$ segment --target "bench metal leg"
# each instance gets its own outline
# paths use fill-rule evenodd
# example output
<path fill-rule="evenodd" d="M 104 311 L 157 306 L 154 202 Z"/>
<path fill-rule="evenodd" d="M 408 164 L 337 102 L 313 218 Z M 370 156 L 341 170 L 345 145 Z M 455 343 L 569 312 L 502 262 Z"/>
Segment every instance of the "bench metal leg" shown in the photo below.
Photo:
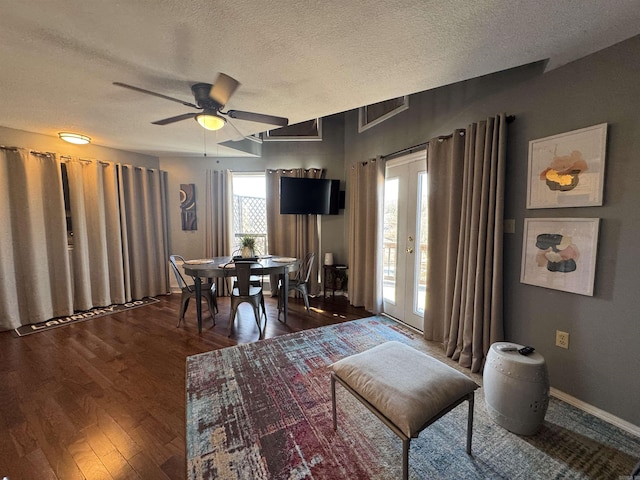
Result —
<path fill-rule="evenodd" d="M 334 430 L 337 430 L 336 395 L 336 380 L 349 392 L 368 409 L 373 413 L 397 435 L 401 438 L 403 446 L 402 458 L 403 480 L 408 480 L 409 468 L 409 454 L 411 437 L 408 437 L 381 412 L 343 380 L 331 371 L 331 389 L 332 403 L 333 425 Z M 416 430 L 412 435 L 415 439 L 420 432 L 462 403 L 466 400 L 469 404 L 467 430 L 467 437 L 466 450 L 467 454 L 471 454 L 473 423 L 474 399 L 474 392 L 470 392 L 448 406 L 426 422 L 423 426 Z"/>
<path fill-rule="evenodd" d="M 472 435 L 473 425 L 474 403 L 474 392 L 471 392 L 468 396 L 467 400 L 469 405 L 468 417 L 467 434 L 467 443 L 466 450 L 467 454 L 471 455 Z"/>
<path fill-rule="evenodd" d="M 333 425 L 334 432 L 336 429 L 337 431 L 337 425 L 336 404 L 336 395 L 335 384 L 336 382 L 334 373 L 332 371 L 331 376 L 331 385 L 332 403 Z"/>
<path fill-rule="evenodd" d="M 408 480 L 409 458 L 410 438 L 403 438 L 402 441 L 403 447 L 402 466 L 403 472 L 402 476 L 403 480 Z"/>

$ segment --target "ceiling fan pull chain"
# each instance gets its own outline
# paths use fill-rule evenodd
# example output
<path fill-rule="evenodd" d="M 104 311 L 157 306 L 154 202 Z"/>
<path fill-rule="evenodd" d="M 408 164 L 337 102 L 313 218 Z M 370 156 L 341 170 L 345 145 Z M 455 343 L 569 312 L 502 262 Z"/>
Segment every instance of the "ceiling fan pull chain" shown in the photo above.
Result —
<path fill-rule="evenodd" d="M 207 157 L 206 139 L 206 129 L 203 129 L 203 133 L 204 153 L 204 157 Z"/>

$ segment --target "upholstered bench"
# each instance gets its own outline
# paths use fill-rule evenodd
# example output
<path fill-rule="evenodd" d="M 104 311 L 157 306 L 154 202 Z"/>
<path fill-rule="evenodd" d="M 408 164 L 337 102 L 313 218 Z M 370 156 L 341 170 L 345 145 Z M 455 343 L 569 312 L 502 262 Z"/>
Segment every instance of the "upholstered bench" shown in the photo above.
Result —
<path fill-rule="evenodd" d="M 403 440 L 403 479 L 408 479 L 408 458 L 411 438 L 417 438 L 421 431 L 467 399 L 469 403 L 466 452 L 471 453 L 474 395 L 478 385 L 465 375 L 437 360 L 411 347 L 396 341 L 390 341 L 358 354 L 347 357 L 331 365 L 331 385 L 333 420 L 333 429 L 337 430 L 335 382 L 337 381 Z"/>

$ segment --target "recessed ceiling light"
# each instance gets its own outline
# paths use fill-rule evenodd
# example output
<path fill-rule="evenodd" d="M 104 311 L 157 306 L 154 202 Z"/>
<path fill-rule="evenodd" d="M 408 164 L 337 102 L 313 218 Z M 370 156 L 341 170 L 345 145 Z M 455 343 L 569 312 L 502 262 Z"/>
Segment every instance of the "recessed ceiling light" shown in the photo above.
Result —
<path fill-rule="evenodd" d="M 67 142 L 80 145 L 87 144 L 91 143 L 91 138 L 85 135 L 78 134 L 65 132 L 58 133 L 59 138 Z"/>

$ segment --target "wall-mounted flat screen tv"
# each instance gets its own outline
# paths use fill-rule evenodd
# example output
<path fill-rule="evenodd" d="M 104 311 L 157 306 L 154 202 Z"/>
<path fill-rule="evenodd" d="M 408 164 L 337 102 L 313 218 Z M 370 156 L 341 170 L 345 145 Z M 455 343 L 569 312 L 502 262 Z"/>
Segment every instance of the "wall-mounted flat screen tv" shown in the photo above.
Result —
<path fill-rule="evenodd" d="M 340 202 L 340 180 L 290 177 L 281 177 L 280 188 L 280 214 L 300 214 L 335 215 L 339 214 Z"/>

